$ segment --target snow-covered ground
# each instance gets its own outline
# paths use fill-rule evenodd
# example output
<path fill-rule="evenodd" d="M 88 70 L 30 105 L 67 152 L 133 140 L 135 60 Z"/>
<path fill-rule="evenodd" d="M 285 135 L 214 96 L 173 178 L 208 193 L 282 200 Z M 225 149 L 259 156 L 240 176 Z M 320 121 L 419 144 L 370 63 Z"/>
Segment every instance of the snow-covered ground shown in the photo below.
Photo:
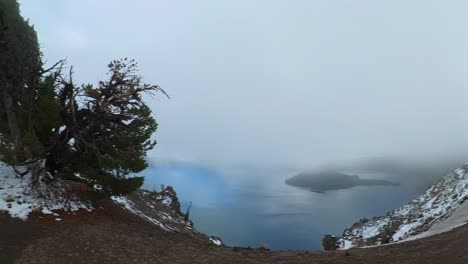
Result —
<path fill-rule="evenodd" d="M 141 190 L 127 196 L 115 196 L 111 197 L 113 201 L 132 213 L 168 232 L 194 232 L 190 222 L 185 220 L 179 210 L 177 199 L 175 192 L 166 189 L 158 193 Z"/>
<path fill-rule="evenodd" d="M 141 210 L 139 210 L 135 204 L 128 198 L 124 196 L 114 196 L 113 195 L 112 200 L 120 205 L 127 210 L 140 217 L 156 225 L 162 229 L 166 231 L 176 231 L 176 229 L 170 226 L 165 225 L 155 217 L 152 217 L 146 214 Z"/>
<path fill-rule="evenodd" d="M 448 217 L 438 222 L 433 225 L 426 231 L 418 235 L 413 236 L 406 239 L 403 241 L 414 240 L 442 233 L 452 230 L 465 224 L 467 224 L 468 220 L 468 202 L 462 203 L 462 205 L 455 209 L 453 213 Z"/>
<path fill-rule="evenodd" d="M 92 210 L 92 206 L 90 204 L 83 202 L 67 193 L 60 183 L 50 184 L 46 185 L 39 181 L 33 189 L 32 177 L 30 172 L 23 176 L 19 176 L 12 167 L 0 163 L 0 211 L 5 211 L 11 216 L 26 220 L 29 214 L 35 211 L 39 211 L 45 214 L 57 214 L 53 211 L 76 211 L 81 209 Z M 19 168 L 19 170 L 24 170 L 24 168 Z"/>
<path fill-rule="evenodd" d="M 26 220 L 32 212 L 38 212 L 44 214 L 54 214 L 56 222 L 63 220 L 57 216 L 62 212 L 73 212 L 82 209 L 90 211 L 94 209 L 91 203 L 81 201 L 73 192 L 72 188 L 73 183 L 65 181 L 55 181 L 45 184 L 42 178 L 33 183 L 33 178 L 31 173 L 27 173 L 22 177 L 11 167 L 0 162 L 0 211 L 6 212 L 12 217 L 18 218 Z M 112 200 L 127 210 L 166 231 L 173 232 L 195 232 L 190 221 L 186 221 L 180 211 L 180 206 L 174 190 L 169 187 L 159 193 L 153 193 L 146 191 L 139 191 L 127 196 L 113 196 Z M 27 168 L 17 168 L 18 171 L 25 172 Z"/>
<path fill-rule="evenodd" d="M 444 177 L 429 189 L 421 197 L 402 207 L 389 212 L 387 215 L 355 223 L 352 227 L 345 230 L 342 237 L 338 239 L 338 245 L 340 249 L 347 249 L 355 247 L 371 246 L 425 237 L 450 230 L 464 224 L 468 221 L 468 202 L 464 202 L 468 199 L 468 164 L 463 167 Z"/>

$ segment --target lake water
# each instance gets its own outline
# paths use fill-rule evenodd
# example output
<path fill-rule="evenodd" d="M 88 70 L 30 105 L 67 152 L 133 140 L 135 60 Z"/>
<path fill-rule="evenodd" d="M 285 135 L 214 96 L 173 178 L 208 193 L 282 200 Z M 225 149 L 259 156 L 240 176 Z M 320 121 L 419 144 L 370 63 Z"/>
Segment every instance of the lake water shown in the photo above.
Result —
<path fill-rule="evenodd" d="M 282 177 L 271 177 L 258 172 L 245 172 L 238 177 L 245 180 L 232 181 L 226 182 L 229 178 L 216 171 L 192 166 L 167 165 L 148 168 L 143 174 L 146 178 L 144 187 L 151 190 L 155 188 L 159 190 L 161 184 L 174 186 L 184 209 L 192 201 L 192 207 L 190 216 L 194 223 L 196 229 L 209 235 L 214 235 L 222 238 L 224 243 L 229 246 L 256 247 L 265 243 L 270 249 L 279 250 L 312 250 L 321 249 L 321 239 L 326 234 L 340 234 L 355 221 L 365 217 L 369 218 L 384 214 L 388 211 L 404 204 L 420 195 L 419 191 L 410 186 L 364 186 L 343 190 L 318 193 L 285 185 L 284 181 L 289 175 Z"/>

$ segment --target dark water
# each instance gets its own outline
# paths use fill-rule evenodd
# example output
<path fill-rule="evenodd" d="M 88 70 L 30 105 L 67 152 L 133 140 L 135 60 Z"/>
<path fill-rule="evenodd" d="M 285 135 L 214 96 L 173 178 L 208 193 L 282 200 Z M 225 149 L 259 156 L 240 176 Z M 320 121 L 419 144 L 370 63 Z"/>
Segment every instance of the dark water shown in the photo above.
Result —
<path fill-rule="evenodd" d="M 420 193 L 409 186 L 362 186 L 344 190 L 331 191 L 323 193 L 316 193 L 286 185 L 284 181 L 288 174 L 282 178 L 269 175 L 261 175 L 257 172 L 245 175 L 241 175 L 240 180 L 227 182 L 221 173 L 207 169 L 188 166 L 167 165 L 150 168 L 143 173 L 146 178 L 145 187 L 149 189 L 159 189 L 161 184 L 174 186 L 184 207 L 191 201 L 193 205 L 191 212 L 191 218 L 198 230 L 207 234 L 221 237 L 226 244 L 232 246 L 255 247 L 265 243 L 269 248 L 277 250 L 281 249 L 286 250 L 321 249 L 321 238 L 326 234 L 341 234 L 343 230 L 354 222 L 365 217 L 370 218 L 377 215 L 381 215 L 392 209 L 400 206 L 417 197 Z"/>

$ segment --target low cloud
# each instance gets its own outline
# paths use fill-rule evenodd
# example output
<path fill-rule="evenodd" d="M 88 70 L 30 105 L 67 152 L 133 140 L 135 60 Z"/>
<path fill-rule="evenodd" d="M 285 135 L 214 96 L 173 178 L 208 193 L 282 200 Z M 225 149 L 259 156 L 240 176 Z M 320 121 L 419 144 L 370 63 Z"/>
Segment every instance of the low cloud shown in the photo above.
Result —
<path fill-rule="evenodd" d="M 23 12 L 36 25 L 46 58 L 52 63 L 66 57 L 75 68 L 78 82 L 94 82 L 105 77 L 105 66 L 112 58 L 127 57 L 138 59 L 145 81 L 161 85 L 171 96 L 171 101 L 156 96 L 148 100 L 160 125 L 155 138 L 159 143 L 149 158 L 184 160 L 213 167 L 234 167 L 240 164 L 264 167 L 313 168 L 376 156 L 418 159 L 423 156 L 440 157 L 456 156 L 464 159 L 468 148 L 468 94 L 465 87 L 468 82 L 468 53 L 463 39 L 468 38 L 468 19 L 463 11 L 468 9 L 468 2 L 454 1 L 450 3 L 402 0 L 387 2 L 354 1 L 350 2 L 322 1 L 247 1 L 223 2 L 212 0 L 190 1 L 94 1 L 20 0 Z"/>

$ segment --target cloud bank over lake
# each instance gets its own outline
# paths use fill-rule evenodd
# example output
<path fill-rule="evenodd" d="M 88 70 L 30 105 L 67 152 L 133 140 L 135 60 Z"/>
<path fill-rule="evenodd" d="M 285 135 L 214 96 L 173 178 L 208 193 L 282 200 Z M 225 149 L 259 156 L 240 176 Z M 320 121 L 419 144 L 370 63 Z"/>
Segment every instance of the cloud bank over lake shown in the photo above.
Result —
<path fill-rule="evenodd" d="M 168 1 L 150 0 L 123 1 L 105 0 L 95 1 L 21 0 L 22 13 L 33 21 L 39 34 L 45 57 L 49 64 L 65 57 L 74 68 L 77 82 L 95 82 L 105 77 L 105 67 L 111 59 L 125 57 L 136 58 L 146 81 L 158 84 L 172 96 L 170 101 L 160 97 L 148 98 L 160 125 L 155 137 L 160 142 L 151 156 L 157 159 L 180 159 L 213 166 L 227 166 L 235 164 L 254 164 L 308 167 L 374 156 L 406 157 L 463 155 L 468 146 L 468 89 L 468 52 L 466 48 L 468 18 L 464 11 L 468 9 L 467 1 L 353 1 L 292 1 L 249 0 L 231 1 L 203 0 L 195 2 L 183 0 Z"/>

